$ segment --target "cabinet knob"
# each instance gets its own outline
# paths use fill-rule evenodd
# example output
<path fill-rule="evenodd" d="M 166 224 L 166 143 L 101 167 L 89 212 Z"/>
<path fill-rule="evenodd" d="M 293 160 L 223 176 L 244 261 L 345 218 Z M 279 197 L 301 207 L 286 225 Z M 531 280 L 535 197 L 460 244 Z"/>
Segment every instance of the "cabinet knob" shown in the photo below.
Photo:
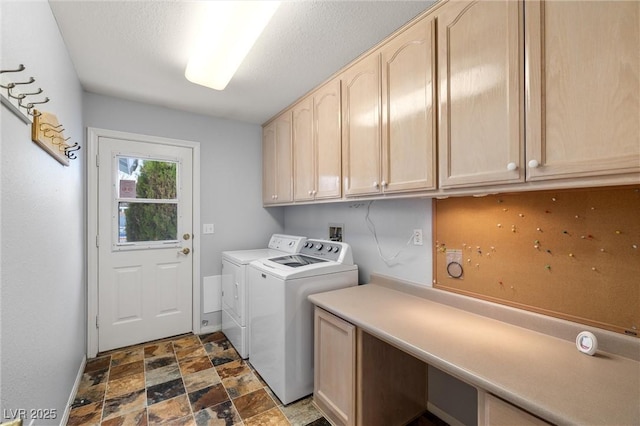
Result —
<path fill-rule="evenodd" d="M 376 181 L 373 182 L 373 187 L 376 188 L 380 187 L 379 186 L 378 182 Z"/>
<path fill-rule="evenodd" d="M 512 171 L 516 170 L 517 168 L 517 164 L 515 162 L 511 162 L 507 164 L 507 170 Z"/>
<path fill-rule="evenodd" d="M 308 193 L 309 196 L 313 195 L 313 191 L 311 190 L 309 190 Z"/>
<path fill-rule="evenodd" d="M 278 196 L 277 194 L 273 196 L 274 200 L 277 200 Z"/>
<path fill-rule="evenodd" d="M 537 160 L 533 159 L 528 162 L 528 166 L 531 168 L 537 168 L 539 166 L 539 162 Z"/>
<path fill-rule="evenodd" d="M 384 188 L 388 186 L 386 185 L 388 185 L 386 181 L 383 180 L 381 183 L 381 186 Z"/>
<path fill-rule="evenodd" d="M 315 196 L 317 193 L 316 189 L 315 191 L 314 189 L 312 192 L 312 196 L 313 194 Z"/>

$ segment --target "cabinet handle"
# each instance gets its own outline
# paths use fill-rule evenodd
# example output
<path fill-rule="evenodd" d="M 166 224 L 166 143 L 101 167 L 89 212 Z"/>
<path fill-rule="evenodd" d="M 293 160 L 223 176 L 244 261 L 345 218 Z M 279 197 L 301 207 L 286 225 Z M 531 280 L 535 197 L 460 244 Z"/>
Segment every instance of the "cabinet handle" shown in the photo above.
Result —
<path fill-rule="evenodd" d="M 536 168 L 540 165 L 538 161 L 534 159 L 533 159 L 528 162 L 528 166 L 531 168 Z"/>
<path fill-rule="evenodd" d="M 511 162 L 507 164 L 507 170 L 512 171 L 516 170 L 517 168 L 517 164 L 515 162 Z"/>

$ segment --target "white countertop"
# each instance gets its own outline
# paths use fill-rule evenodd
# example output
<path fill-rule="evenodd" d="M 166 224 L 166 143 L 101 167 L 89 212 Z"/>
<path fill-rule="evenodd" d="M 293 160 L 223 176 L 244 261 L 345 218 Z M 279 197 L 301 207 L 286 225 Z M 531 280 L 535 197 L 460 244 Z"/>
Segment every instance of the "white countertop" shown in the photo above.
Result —
<path fill-rule="evenodd" d="M 312 303 L 343 318 L 372 335 L 474 386 L 488 391 L 549 421 L 559 424 L 599 425 L 640 425 L 640 362 L 616 355 L 600 352 L 591 357 L 577 351 L 574 343 L 378 285 L 368 284 L 309 296 Z"/>

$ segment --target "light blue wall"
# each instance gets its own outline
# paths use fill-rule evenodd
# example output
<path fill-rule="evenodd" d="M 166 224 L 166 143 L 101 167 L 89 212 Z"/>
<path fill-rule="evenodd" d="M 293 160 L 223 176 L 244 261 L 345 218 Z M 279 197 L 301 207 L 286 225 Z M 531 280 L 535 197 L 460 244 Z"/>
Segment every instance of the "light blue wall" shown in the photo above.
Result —
<path fill-rule="evenodd" d="M 344 241 L 350 244 L 353 250 L 354 261 L 359 267 L 359 283 L 367 283 L 372 272 L 383 274 L 430 286 L 432 279 L 431 220 L 432 208 L 430 199 L 417 198 L 413 199 L 391 199 L 377 200 L 373 202 L 361 201 L 295 206 L 285 208 L 285 233 L 317 238 L 328 239 L 329 233 L 328 229 L 329 223 L 344 224 Z M 423 246 L 414 246 L 413 242 L 407 243 L 412 236 L 414 229 L 423 229 Z M 379 244 L 376 244 L 372 230 L 375 228 Z M 388 259 L 400 252 L 394 260 L 384 261 L 383 257 Z"/>
<path fill-rule="evenodd" d="M 252 249 L 266 247 L 272 233 L 282 233 L 284 226 L 284 216 L 282 208 L 264 209 L 262 205 L 262 171 L 261 126 L 237 121 L 215 118 L 96 94 L 84 93 L 85 126 L 199 142 L 201 151 L 201 223 L 214 223 L 215 233 L 201 236 L 201 277 L 218 276 L 221 272 L 221 252 L 227 250 Z M 220 325 L 220 312 L 202 316 L 213 327 Z"/>
<path fill-rule="evenodd" d="M 57 420 L 36 420 L 34 425 L 59 424 L 84 357 L 86 345 L 85 240 L 84 197 L 84 157 L 81 149 L 78 160 L 72 161 L 70 167 L 64 167 L 31 140 L 31 129 L 2 105 L 0 109 L 1 131 L 1 186 L 0 360 L 0 413 L 18 409 L 49 409 L 57 411 Z M 35 77 L 34 89 L 40 87 L 51 100 L 42 109 L 56 114 L 65 129 L 64 135 L 83 145 L 82 104 L 82 90 L 47 1 L 0 1 L 1 47 L 0 68 L 9 70 L 23 63 L 28 70 L 20 74 L 22 78 Z"/>

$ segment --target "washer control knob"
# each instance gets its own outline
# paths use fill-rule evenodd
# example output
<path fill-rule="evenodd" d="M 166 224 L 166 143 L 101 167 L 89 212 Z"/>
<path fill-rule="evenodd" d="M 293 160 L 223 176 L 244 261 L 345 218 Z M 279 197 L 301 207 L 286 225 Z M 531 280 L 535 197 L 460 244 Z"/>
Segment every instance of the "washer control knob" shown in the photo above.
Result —
<path fill-rule="evenodd" d="M 322 250 L 323 246 L 323 244 L 319 243 L 315 245 L 316 250 Z"/>

